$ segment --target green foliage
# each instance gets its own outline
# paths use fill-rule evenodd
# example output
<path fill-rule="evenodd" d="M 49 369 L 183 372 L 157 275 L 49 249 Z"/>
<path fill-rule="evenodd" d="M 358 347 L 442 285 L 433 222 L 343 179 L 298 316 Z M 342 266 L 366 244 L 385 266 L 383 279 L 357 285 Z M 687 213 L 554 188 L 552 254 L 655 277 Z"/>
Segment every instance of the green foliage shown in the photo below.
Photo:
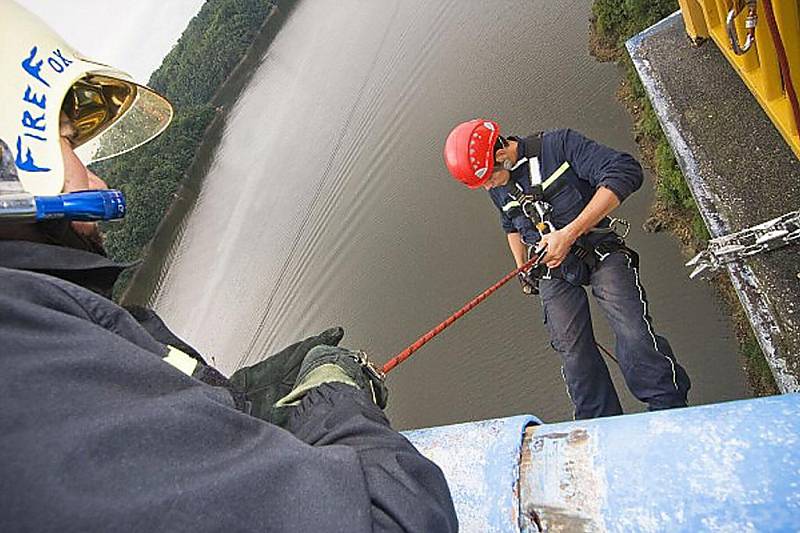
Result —
<path fill-rule="evenodd" d="M 778 391 L 772 372 L 760 346 L 754 334 L 750 330 L 746 338 L 741 344 L 741 350 L 746 359 L 751 381 L 755 382 L 756 386 L 754 387 L 757 393 L 760 391 L 767 391 L 767 394 Z"/>
<path fill-rule="evenodd" d="M 120 189 L 125 193 L 128 206 L 128 211 L 124 220 L 106 227 L 106 247 L 112 257 L 120 261 L 132 261 L 139 258 L 143 249 L 153 236 L 161 219 L 171 204 L 185 171 L 190 165 L 204 133 L 214 116 L 214 109 L 207 104 L 184 109 L 178 113 L 169 129 L 157 139 L 137 150 L 98 167 L 97 172 L 106 178 L 111 187 Z"/>
<path fill-rule="evenodd" d="M 175 108 L 175 116 L 171 125 L 160 137 L 133 152 L 94 166 L 95 172 L 106 180 L 111 187 L 121 189 L 126 195 L 128 212 L 123 222 L 106 225 L 106 246 L 110 256 L 119 261 L 133 261 L 139 259 L 171 204 L 203 138 L 205 132 L 215 115 L 212 98 L 242 58 L 268 15 L 271 4 L 268 0 L 207 0 L 198 14 L 190 22 L 177 44 L 165 58 L 159 69 L 151 76 L 150 85 L 169 98 Z"/>
<path fill-rule="evenodd" d="M 692 220 L 692 235 L 697 242 L 701 243 L 701 247 L 705 247 L 711 236 L 707 227 L 699 212 L 695 211 Z"/>
<path fill-rule="evenodd" d="M 664 139 L 663 133 L 661 129 L 660 124 L 652 107 L 649 101 L 647 98 L 639 100 L 643 108 L 641 116 L 637 125 L 639 131 L 647 141 L 654 143 Z"/>
<path fill-rule="evenodd" d="M 595 0 L 593 7 L 593 13 L 595 20 L 595 28 L 598 36 L 610 46 L 622 46 L 626 40 L 679 9 L 677 0 Z"/>
<path fill-rule="evenodd" d="M 253 40 L 269 11 L 271 3 L 266 0 L 209 0 L 192 20 L 183 35 L 157 71 L 151 76 L 150 85 L 164 94 L 178 107 L 209 103 L 214 94 L 240 60 Z"/>
<path fill-rule="evenodd" d="M 659 139 L 656 149 L 655 156 L 655 166 L 660 178 L 657 191 L 661 200 L 669 207 L 683 209 L 691 209 L 694 205 L 694 201 L 690 191 L 678 166 L 669 145 L 665 139 Z"/>

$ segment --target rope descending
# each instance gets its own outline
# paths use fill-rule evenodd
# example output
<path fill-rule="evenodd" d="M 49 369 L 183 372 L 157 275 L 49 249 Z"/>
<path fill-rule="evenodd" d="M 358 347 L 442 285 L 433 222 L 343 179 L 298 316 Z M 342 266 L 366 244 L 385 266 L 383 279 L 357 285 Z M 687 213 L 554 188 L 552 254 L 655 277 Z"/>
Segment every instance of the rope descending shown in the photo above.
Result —
<path fill-rule="evenodd" d="M 474 298 L 453 314 L 441 323 L 429 331 L 408 347 L 384 364 L 381 370 L 385 374 L 410 357 L 416 351 L 457 320 L 475 307 L 510 280 L 515 277 L 518 273 L 536 267 L 546 253 L 542 250 L 528 261 L 515 270 L 513 270 L 492 286 Z"/>

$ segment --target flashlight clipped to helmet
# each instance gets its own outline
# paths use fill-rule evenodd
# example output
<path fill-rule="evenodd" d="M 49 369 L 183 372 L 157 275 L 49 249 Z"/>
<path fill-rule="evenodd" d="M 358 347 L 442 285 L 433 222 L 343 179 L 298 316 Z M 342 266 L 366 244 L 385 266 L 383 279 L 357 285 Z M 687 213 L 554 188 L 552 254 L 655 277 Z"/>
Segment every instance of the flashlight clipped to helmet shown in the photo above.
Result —
<path fill-rule="evenodd" d="M 62 194 L 65 178 L 61 149 L 60 120 L 69 120 L 73 133 L 69 139 L 76 155 L 84 165 L 108 159 L 134 149 L 158 136 L 172 120 L 173 111 L 169 102 L 156 92 L 136 82 L 126 73 L 82 56 L 37 17 L 11 0 L 0 0 L 0 72 L 0 95 L 4 104 L 0 107 L 0 222 L 34 222 L 59 218 L 80 221 L 117 220 L 125 215 L 125 198 L 118 190 L 81 191 Z"/>

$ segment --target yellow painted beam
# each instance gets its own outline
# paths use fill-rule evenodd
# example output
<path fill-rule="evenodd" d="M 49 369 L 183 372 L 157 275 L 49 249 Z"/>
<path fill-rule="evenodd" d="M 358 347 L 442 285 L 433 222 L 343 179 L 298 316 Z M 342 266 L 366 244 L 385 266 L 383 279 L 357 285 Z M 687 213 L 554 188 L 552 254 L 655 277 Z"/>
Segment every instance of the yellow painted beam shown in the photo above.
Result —
<path fill-rule="evenodd" d="M 763 0 L 758 0 L 757 9 L 758 18 L 755 45 L 743 55 L 735 55 L 726 30 L 726 19 L 729 11 L 734 5 L 734 0 L 679 0 L 687 32 L 693 40 L 699 37 L 710 37 L 743 80 L 796 155 L 800 159 L 800 124 L 796 124 L 782 77 L 772 36 L 765 16 Z M 773 9 L 783 45 L 788 57 L 792 81 L 796 92 L 800 90 L 800 0 L 772 0 Z M 746 38 L 745 23 L 747 11 L 746 7 L 734 19 L 738 37 L 741 45 Z"/>
<path fill-rule="evenodd" d="M 699 39 L 705 39 L 709 38 L 708 30 L 706 25 L 704 13 L 701 7 L 696 0 L 678 0 L 687 32 L 690 38 L 693 42 L 697 43 Z"/>

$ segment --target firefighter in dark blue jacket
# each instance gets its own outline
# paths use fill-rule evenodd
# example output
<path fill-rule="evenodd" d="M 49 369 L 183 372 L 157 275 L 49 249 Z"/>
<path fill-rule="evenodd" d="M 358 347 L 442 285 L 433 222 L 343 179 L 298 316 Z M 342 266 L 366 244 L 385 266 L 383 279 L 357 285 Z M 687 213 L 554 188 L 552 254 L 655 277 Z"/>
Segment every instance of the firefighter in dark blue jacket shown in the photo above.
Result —
<path fill-rule="evenodd" d="M 655 333 L 640 275 L 637 254 L 627 246 L 614 229 L 616 221 L 607 216 L 643 183 L 642 168 L 634 158 L 593 141 L 570 129 L 550 131 L 524 138 L 501 136 L 498 123 L 478 118 L 458 125 L 446 139 L 445 160 L 451 175 L 471 188 L 484 187 L 501 214 L 501 224 L 517 266 L 523 265 L 533 253 L 544 253 L 540 267 L 519 276 L 525 294 L 540 294 L 545 321 L 553 346 L 562 357 L 562 372 L 578 420 L 623 413 L 607 367 L 595 342 L 586 289 L 588 285 L 616 335 L 616 354 L 629 390 L 651 410 L 686 406 L 690 379 L 677 361 L 666 338 Z"/>
<path fill-rule="evenodd" d="M 126 74 L 80 56 L 35 17 L 10 0 L 0 2 L 0 94 L 10 95 L 0 113 L 0 411 L 0 531 L 364 531 L 455 531 L 459 525 L 442 471 L 391 426 L 382 409 L 386 404 L 386 388 L 363 354 L 337 346 L 344 331 L 336 327 L 297 343 L 227 379 L 177 336 L 149 308 L 122 308 L 110 299 L 111 287 L 124 267 L 106 258 L 96 220 L 115 218 L 124 213 L 124 198 L 86 168 L 84 162 L 143 143 L 164 130 L 173 113 L 169 103 L 146 87 L 134 84 Z"/>

